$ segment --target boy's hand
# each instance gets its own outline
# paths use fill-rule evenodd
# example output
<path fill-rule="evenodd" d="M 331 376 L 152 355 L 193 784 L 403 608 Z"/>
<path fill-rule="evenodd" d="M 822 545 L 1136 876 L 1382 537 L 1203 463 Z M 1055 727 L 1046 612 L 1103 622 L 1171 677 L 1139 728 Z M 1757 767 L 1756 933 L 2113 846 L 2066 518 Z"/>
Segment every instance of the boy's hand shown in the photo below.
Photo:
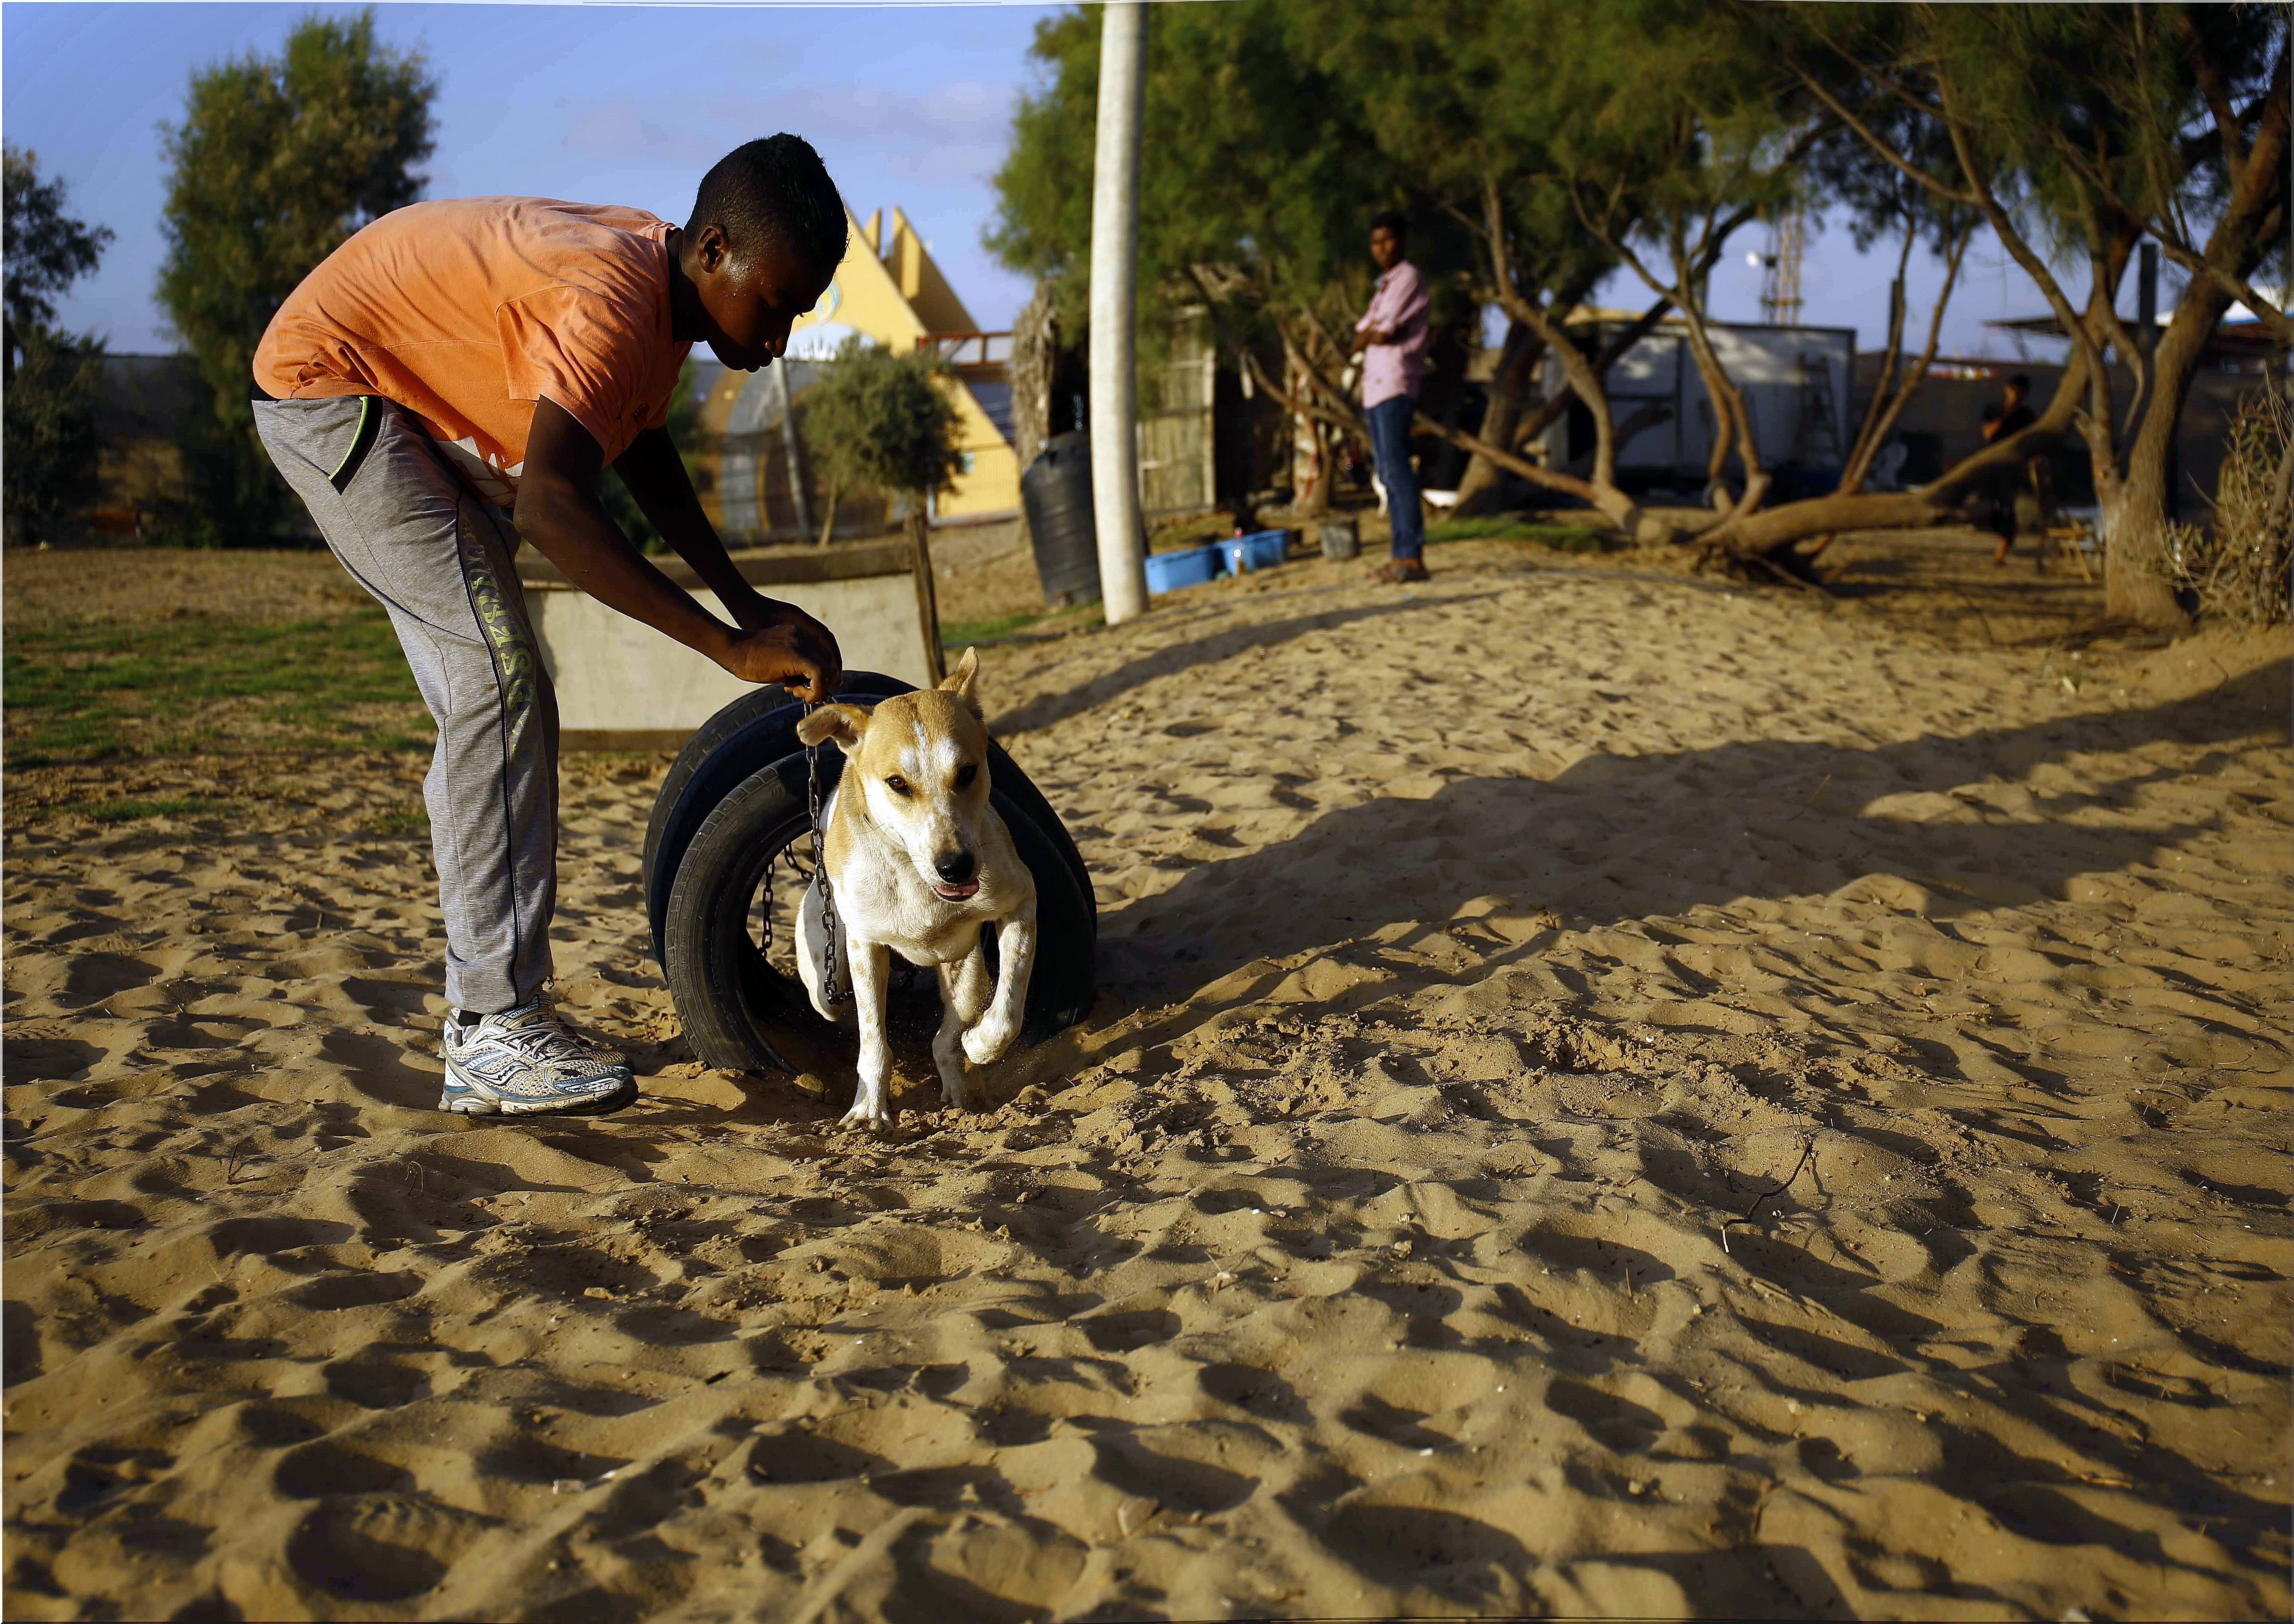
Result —
<path fill-rule="evenodd" d="M 729 673 L 747 682 L 780 685 L 808 702 L 826 702 L 842 684 L 843 672 L 838 643 L 827 628 L 793 605 L 756 597 L 753 605 L 726 605 L 742 622 L 742 629 L 728 634 L 716 659 Z"/>
<path fill-rule="evenodd" d="M 718 589 L 717 596 L 725 613 L 741 629 L 752 631 L 761 630 L 783 624 L 788 613 L 801 613 L 791 605 L 769 599 L 742 582 L 737 590 Z"/>
<path fill-rule="evenodd" d="M 740 628 L 729 629 L 636 551 L 598 502 L 595 490 L 603 456 L 596 439 L 557 402 L 544 398 L 536 404 L 515 518 L 520 532 L 576 585 L 600 601 L 707 655 L 744 682 L 782 685 L 810 702 L 827 699 L 842 680 L 841 653 L 828 629 L 792 605 L 764 599 L 741 579 L 702 513 L 665 433 L 647 430 L 625 456 L 636 478 L 630 487 L 667 536 L 686 541 L 688 558 Z"/>

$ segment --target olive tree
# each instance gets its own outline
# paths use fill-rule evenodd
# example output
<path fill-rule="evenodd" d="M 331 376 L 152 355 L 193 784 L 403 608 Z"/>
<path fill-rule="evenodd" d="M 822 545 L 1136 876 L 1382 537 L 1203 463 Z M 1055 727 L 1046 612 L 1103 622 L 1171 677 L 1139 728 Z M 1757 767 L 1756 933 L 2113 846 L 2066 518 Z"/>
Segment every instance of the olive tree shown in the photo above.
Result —
<path fill-rule="evenodd" d="M 848 489 L 873 490 L 888 497 L 908 497 L 917 501 L 948 486 L 961 456 L 954 443 L 957 417 L 947 393 L 953 374 L 942 361 L 923 350 L 897 353 L 856 334 L 843 342 L 822 378 L 804 393 L 802 432 L 808 447 L 828 480 L 826 514 L 819 539 L 825 545 L 832 535 L 840 499 Z"/>

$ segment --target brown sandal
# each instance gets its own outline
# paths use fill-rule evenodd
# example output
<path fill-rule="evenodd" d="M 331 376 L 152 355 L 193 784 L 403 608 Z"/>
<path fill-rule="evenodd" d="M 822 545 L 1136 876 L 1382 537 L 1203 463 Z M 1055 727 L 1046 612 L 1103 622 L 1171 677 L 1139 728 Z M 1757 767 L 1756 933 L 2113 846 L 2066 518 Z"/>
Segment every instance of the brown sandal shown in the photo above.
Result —
<path fill-rule="evenodd" d="M 1396 559 L 1388 562 L 1375 572 L 1374 578 L 1379 583 L 1393 585 L 1421 582 L 1430 580 L 1430 573 L 1420 561 Z"/>

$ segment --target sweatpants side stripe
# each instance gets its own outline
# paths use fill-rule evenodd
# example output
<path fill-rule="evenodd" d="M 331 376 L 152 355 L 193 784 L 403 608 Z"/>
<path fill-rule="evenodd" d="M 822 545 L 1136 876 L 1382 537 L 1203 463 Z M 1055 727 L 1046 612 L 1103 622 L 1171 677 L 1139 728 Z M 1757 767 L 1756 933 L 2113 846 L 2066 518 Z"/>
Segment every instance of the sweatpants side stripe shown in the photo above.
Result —
<path fill-rule="evenodd" d="M 532 722 L 534 698 L 530 665 L 521 670 L 517 654 L 531 661 L 531 652 L 517 649 L 493 571 L 468 523 L 464 502 L 457 502 L 455 516 L 457 555 L 472 612 L 486 644 L 496 682 L 500 707 L 498 721 L 502 759 L 498 778 L 501 806 L 505 868 L 503 882 L 507 889 L 513 944 L 510 974 L 514 988 L 519 982 L 525 932 L 519 909 L 516 816 L 512 784 L 517 731 Z"/>
<path fill-rule="evenodd" d="M 338 493 L 345 490 L 360 467 L 378 436 L 381 417 L 374 396 L 361 396 L 361 413 L 350 444 L 328 480 Z"/>

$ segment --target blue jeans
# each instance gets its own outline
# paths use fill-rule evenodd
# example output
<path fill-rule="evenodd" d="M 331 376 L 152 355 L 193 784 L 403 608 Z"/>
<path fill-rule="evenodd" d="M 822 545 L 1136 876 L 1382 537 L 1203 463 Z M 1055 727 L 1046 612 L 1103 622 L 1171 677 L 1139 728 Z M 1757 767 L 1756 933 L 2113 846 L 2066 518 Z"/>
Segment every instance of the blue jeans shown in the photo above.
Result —
<path fill-rule="evenodd" d="M 1424 542 L 1423 516 L 1418 479 L 1410 459 L 1409 430 L 1414 416 L 1415 401 L 1405 395 L 1392 397 L 1368 410 L 1367 416 L 1378 476 L 1387 491 L 1392 532 L 1392 557 L 1398 561 L 1421 559 Z"/>

